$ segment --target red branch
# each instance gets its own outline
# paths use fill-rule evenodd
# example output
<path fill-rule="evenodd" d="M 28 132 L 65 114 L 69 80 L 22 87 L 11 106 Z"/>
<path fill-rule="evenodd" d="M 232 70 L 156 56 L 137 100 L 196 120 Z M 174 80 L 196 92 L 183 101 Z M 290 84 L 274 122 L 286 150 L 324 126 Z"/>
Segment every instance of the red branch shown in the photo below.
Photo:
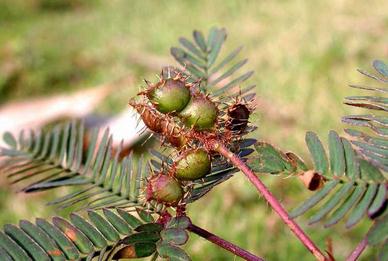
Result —
<path fill-rule="evenodd" d="M 274 210 L 275 210 L 283 221 L 305 246 L 316 258 L 318 260 L 322 261 L 327 259 L 320 250 L 314 243 L 305 233 L 302 229 L 294 220 L 289 217 L 288 213 L 281 204 L 256 175 L 239 157 L 230 151 L 222 144 L 216 140 L 214 140 L 210 143 L 207 144 L 215 151 L 216 151 L 232 162 L 234 166 L 241 170 L 245 174 L 249 180 L 263 196 Z"/>
<path fill-rule="evenodd" d="M 251 261 L 264 261 L 264 259 L 260 258 L 237 246 L 203 229 L 193 224 L 191 224 L 188 228 L 189 231 L 196 234 L 217 245 L 223 248 L 228 251 L 233 253 L 238 256 L 241 257 L 246 260 Z"/>
<path fill-rule="evenodd" d="M 362 253 L 365 249 L 367 245 L 367 238 L 365 237 L 356 247 L 352 253 L 348 256 L 346 260 L 349 261 L 353 261 L 357 260 Z"/>

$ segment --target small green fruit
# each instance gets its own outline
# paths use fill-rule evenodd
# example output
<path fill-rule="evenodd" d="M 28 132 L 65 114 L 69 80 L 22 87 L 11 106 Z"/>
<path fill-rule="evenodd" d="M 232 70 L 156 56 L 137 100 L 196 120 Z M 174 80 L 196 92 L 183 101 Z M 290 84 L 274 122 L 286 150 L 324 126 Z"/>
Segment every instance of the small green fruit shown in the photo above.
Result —
<path fill-rule="evenodd" d="M 180 158 L 176 161 L 175 168 L 175 177 L 180 180 L 184 180 L 186 181 L 198 179 L 203 177 L 210 172 L 211 166 L 211 160 L 207 152 L 203 149 L 195 149 L 193 150 L 189 150 L 182 154 Z"/>
<path fill-rule="evenodd" d="M 218 112 L 216 107 L 214 103 L 205 97 L 201 96 L 202 95 L 193 96 L 187 106 L 181 111 L 179 115 L 182 119 L 186 126 L 193 127 L 197 130 L 207 130 L 213 128 L 215 124 L 217 117 Z"/>
<path fill-rule="evenodd" d="M 176 205 L 183 197 L 184 192 L 181 185 L 179 181 L 167 175 L 159 174 L 150 178 L 147 185 L 146 190 L 146 200 L 155 200 L 158 202 L 168 205 Z"/>
<path fill-rule="evenodd" d="M 190 99 L 190 91 L 188 87 L 186 87 L 185 82 L 179 79 L 168 79 L 166 80 L 162 80 L 161 83 L 154 88 L 150 90 L 147 94 L 148 97 L 157 110 L 163 113 L 175 112 L 179 112 L 185 108 L 188 103 Z"/>

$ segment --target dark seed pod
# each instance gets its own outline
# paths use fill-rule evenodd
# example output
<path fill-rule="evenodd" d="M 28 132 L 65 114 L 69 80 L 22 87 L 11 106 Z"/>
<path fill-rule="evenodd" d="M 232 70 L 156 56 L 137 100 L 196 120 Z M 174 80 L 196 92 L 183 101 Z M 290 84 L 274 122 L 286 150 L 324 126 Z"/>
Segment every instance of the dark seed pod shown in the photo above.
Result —
<path fill-rule="evenodd" d="M 190 127 L 194 127 L 194 129 L 199 130 L 207 130 L 212 129 L 215 125 L 217 118 L 218 110 L 215 104 L 206 97 L 202 95 L 197 94 L 193 95 L 190 101 L 184 109 L 179 113 L 179 117 L 181 117 L 186 126 Z"/>
<path fill-rule="evenodd" d="M 190 99 L 190 91 L 186 84 L 184 80 L 178 77 L 174 77 L 176 78 L 163 79 L 149 90 L 145 92 L 147 96 L 156 109 L 162 113 L 179 112 L 185 108 L 188 103 Z"/>
<path fill-rule="evenodd" d="M 324 184 L 324 177 L 320 174 L 319 173 L 314 171 L 315 170 L 309 170 L 307 171 L 302 173 L 298 176 L 299 178 L 309 190 L 314 191 L 315 191 L 321 188 Z"/>
<path fill-rule="evenodd" d="M 174 171 L 175 171 L 174 175 L 177 179 L 186 181 L 198 179 L 203 177 L 210 172 L 211 166 L 211 161 L 210 157 L 207 152 L 203 149 L 192 149 L 184 152 L 176 161 L 174 167 Z"/>
<path fill-rule="evenodd" d="M 248 124 L 249 117 L 251 112 L 245 104 L 237 103 L 229 107 L 227 112 L 228 118 L 228 119 L 225 125 L 226 129 L 237 132 L 241 132 L 245 130 Z"/>
<path fill-rule="evenodd" d="M 148 181 L 146 188 L 146 201 L 155 200 L 160 203 L 170 206 L 176 206 L 181 199 L 182 199 L 184 194 L 183 189 L 179 181 L 172 177 L 167 175 L 162 174 L 158 174 L 151 177 Z"/>

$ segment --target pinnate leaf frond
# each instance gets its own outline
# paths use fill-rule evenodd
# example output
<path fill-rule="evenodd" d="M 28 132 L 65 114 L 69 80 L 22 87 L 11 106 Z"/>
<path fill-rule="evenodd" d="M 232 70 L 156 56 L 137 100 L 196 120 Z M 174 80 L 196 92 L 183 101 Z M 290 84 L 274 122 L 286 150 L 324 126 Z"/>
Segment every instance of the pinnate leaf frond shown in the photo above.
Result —
<path fill-rule="evenodd" d="M 243 47 L 238 47 L 223 58 L 219 59 L 222 48 L 227 38 L 226 29 L 213 27 L 210 30 L 207 37 L 200 31 L 193 31 L 193 40 L 191 41 L 186 38 L 182 37 L 179 40 L 181 47 L 171 47 L 171 53 L 176 61 L 184 67 L 192 75 L 191 78 L 195 81 L 200 81 L 202 90 L 214 97 L 220 98 L 221 100 L 237 96 L 241 94 L 246 100 L 251 100 L 255 93 L 248 93 L 256 87 L 254 85 L 243 87 L 240 86 L 253 75 L 253 71 L 239 73 L 241 68 L 247 63 L 248 59 L 237 60 L 238 55 Z"/>
<path fill-rule="evenodd" d="M 111 144 L 113 140 L 107 129 L 99 139 L 99 129 L 94 129 L 90 135 L 86 134 L 84 124 L 73 121 L 62 125 L 58 125 L 51 129 L 39 132 L 31 131 L 26 135 L 23 131 L 17 139 L 8 133 L 3 137 L 10 147 L 0 149 L 0 157 L 5 159 L 1 172 L 7 175 L 12 183 L 23 183 L 22 191 L 29 193 L 65 186 L 77 186 L 78 190 L 55 200 L 49 203 L 63 208 L 83 202 L 81 208 L 122 207 L 137 206 L 139 202 L 140 189 L 148 172 L 142 164 L 142 158 L 135 160 L 132 155 L 119 159 L 119 152 L 113 153 Z"/>
<path fill-rule="evenodd" d="M 43 260 L 90 260 L 97 255 L 100 260 L 105 260 L 113 255 L 119 249 L 126 245 L 131 244 L 135 249 L 137 253 L 148 253 L 147 256 L 151 255 L 156 249 L 156 242 L 160 240 L 159 232 L 163 229 L 151 233 L 142 233 L 145 228 L 158 226 L 154 221 L 145 220 L 138 218 L 143 210 L 138 210 L 138 215 L 135 216 L 121 209 L 104 209 L 101 211 L 88 211 L 87 218 L 78 214 L 72 213 L 69 220 L 58 217 L 54 217 L 49 221 L 40 218 L 36 219 L 35 223 L 25 220 L 21 220 L 18 226 L 9 224 L 5 225 L 2 232 L 0 230 L 0 251 L 2 260 Z M 129 237 L 133 240 L 127 243 Z"/>
<path fill-rule="evenodd" d="M 260 142 L 255 145 L 257 154 L 253 157 L 248 162 L 253 169 L 258 172 L 276 174 L 292 174 L 300 176 L 309 172 L 314 172 L 319 178 L 323 186 L 314 186 L 315 193 L 289 214 L 293 217 L 297 217 L 314 208 L 318 209 L 309 220 L 310 224 L 323 220 L 326 227 L 333 225 L 344 219 L 347 227 L 351 227 L 358 223 L 366 214 L 372 218 L 379 216 L 387 201 L 387 178 L 386 174 L 388 155 L 388 142 L 386 133 L 388 120 L 386 113 L 388 101 L 385 97 L 377 96 L 362 96 L 348 97 L 344 103 L 380 112 L 377 116 L 372 114 L 347 116 L 343 118 L 343 122 L 356 126 L 367 127 L 366 132 L 355 129 L 347 129 L 346 132 L 351 138 L 340 137 L 335 131 L 330 131 L 328 139 L 328 151 L 323 145 L 318 136 L 312 132 L 306 132 L 306 142 L 314 167 L 308 167 L 303 160 L 291 152 L 285 153 L 265 142 Z M 379 76 L 361 72 L 374 80 L 384 84 L 388 82 L 388 68 L 382 61 L 375 61 L 374 66 Z M 352 86 L 385 94 L 386 88 L 378 87 Z"/>

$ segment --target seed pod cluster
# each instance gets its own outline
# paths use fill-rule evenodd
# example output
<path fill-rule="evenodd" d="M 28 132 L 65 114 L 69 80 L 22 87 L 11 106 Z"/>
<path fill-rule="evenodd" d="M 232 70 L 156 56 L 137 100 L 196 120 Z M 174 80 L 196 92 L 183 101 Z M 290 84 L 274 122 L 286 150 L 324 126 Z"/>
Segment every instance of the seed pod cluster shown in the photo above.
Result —
<path fill-rule="evenodd" d="M 203 94 L 199 92 L 197 84 L 187 82 L 187 77 L 184 77 L 180 72 L 173 72 L 171 78 L 164 78 L 166 73 L 162 72 L 160 81 L 154 84 L 147 83 L 148 87 L 149 88 L 140 93 L 146 95 L 152 105 L 162 114 L 174 114 L 183 122 L 186 127 L 201 131 L 213 129 L 217 122 L 218 110 L 216 104 Z M 171 68 L 166 69 L 171 71 Z M 170 75 L 171 73 L 166 74 Z"/>
<path fill-rule="evenodd" d="M 167 206 L 177 206 L 184 196 L 184 187 L 190 182 L 204 177 L 211 171 L 211 158 L 208 152 L 204 149 L 200 148 L 195 149 L 188 149 L 179 154 L 173 163 L 164 171 L 155 173 L 147 180 L 146 191 L 146 200 L 150 201 L 154 200 Z"/>
<path fill-rule="evenodd" d="M 249 117 L 253 109 L 246 102 L 242 102 L 239 98 L 230 104 L 226 103 L 217 103 L 200 91 L 197 83 L 190 83 L 187 76 L 174 69 L 168 68 L 161 73 L 159 82 L 153 83 L 147 82 L 147 88 L 139 93 L 141 101 L 130 101 L 130 105 L 138 111 L 145 125 L 152 131 L 160 136 L 177 150 L 172 163 L 167 164 L 147 179 L 146 189 L 146 202 L 156 202 L 165 206 L 179 206 L 194 184 L 211 172 L 212 160 L 212 150 L 206 141 L 210 139 L 217 139 L 226 144 L 232 144 L 246 133 Z M 223 109 L 219 112 L 219 106 Z"/>

